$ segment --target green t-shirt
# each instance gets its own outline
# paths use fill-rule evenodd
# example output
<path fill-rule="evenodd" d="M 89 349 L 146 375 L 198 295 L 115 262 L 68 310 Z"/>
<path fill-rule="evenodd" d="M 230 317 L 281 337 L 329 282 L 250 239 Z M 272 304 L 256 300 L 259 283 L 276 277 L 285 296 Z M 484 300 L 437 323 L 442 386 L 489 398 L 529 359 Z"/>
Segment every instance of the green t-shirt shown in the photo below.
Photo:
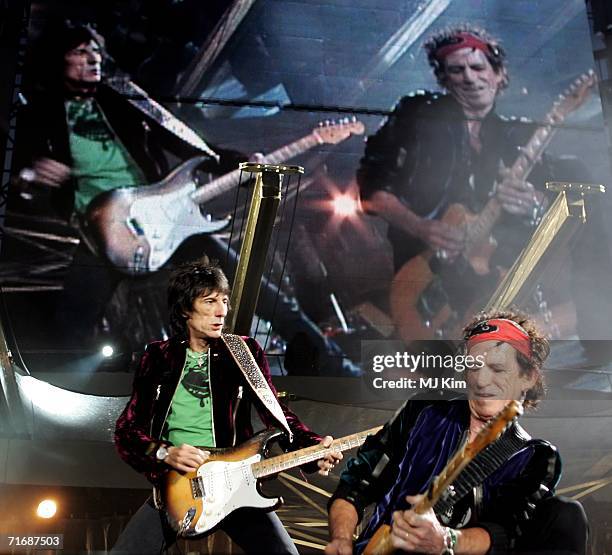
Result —
<path fill-rule="evenodd" d="M 178 446 L 184 443 L 196 446 L 215 447 L 212 414 L 212 395 L 209 378 L 209 362 L 208 353 L 199 353 L 188 349 L 185 363 L 177 389 L 172 400 L 171 407 L 166 423 L 165 439 Z"/>
<path fill-rule="evenodd" d="M 65 101 L 71 154 L 73 159 L 73 174 L 77 182 L 75 194 L 75 210 L 80 213 L 84 212 L 93 198 L 99 194 L 123 186 L 132 186 L 144 183 L 144 176 L 110 127 L 96 101 L 91 99 Z"/>

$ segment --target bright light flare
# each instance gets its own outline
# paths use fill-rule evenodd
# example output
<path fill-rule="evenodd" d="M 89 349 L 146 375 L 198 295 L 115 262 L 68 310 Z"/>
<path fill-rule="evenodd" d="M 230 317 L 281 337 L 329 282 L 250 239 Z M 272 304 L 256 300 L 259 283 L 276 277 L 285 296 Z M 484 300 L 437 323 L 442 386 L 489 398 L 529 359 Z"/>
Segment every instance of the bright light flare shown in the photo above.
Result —
<path fill-rule="evenodd" d="M 102 348 L 101 352 L 103 356 L 107 358 L 111 357 L 114 353 L 114 350 L 112 346 L 110 345 L 106 345 Z"/>
<path fill-rule="evenodd" d="M 334 214 L 340 217 L 346 218 L 354 216 L 359 212 L 359 204 L 356 198 L 348 194 L 338 194 L 331 199 Z"/>
<path fill-rule="evenodd" d="M 40 502 L 37 508 L 36 513 L 39 518 L 48 519 L 54 517 L 57 511 L 57 505 L 55 501 L 51 499 L 45 499 Z"/>

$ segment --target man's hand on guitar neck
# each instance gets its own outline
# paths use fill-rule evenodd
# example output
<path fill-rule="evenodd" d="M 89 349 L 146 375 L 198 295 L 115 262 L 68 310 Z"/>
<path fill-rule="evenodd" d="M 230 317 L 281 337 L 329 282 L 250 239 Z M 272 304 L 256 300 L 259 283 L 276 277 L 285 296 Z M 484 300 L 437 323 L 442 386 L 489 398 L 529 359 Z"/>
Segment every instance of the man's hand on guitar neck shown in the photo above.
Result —
<path fill-rule="evenodd" d="M 177 470 L 184 472 L 194 472 L 207 460 L 210 455 L 210 452 L 201 450 L 196 447 L 186 444 L 182 444 L 180 447 L 174 446 L 168 447 L 168 453 L 163 462 Z"/>
<path fill-rule="evenodd" d="M 339 451 L 332 451 L 323 458 L 317 461 L 319 469 L 318 474 L 325 476 L 329 475 L 329 473 L 335 466 L 343 457 L 342 453 Z M 320 441 L 319 445 L 327 448 L 332 445 L 333 440 L 333 436 L 326 436 Z"/>
<path fill-rule="evenodd" d="M 506 168 L 500 161 L 499 177 L 500 181 L 496 187 L 496 194 L 504 210 L 513 215 L 525 216 L 529 216 L 533 215 L 535 211 L 542 207 L 546 199 L 544 195 L 541 191 L 536 191 L 534 187 L 531 183 L 517 179 L 510 168 Z"/>

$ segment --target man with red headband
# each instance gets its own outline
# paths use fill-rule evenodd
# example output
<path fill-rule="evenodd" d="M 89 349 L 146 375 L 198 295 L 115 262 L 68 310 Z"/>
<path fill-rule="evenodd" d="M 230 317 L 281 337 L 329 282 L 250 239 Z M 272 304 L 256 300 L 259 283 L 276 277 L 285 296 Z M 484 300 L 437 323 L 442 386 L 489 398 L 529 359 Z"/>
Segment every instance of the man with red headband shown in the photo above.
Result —
<path fill-rule="evenodd" d="M 509 82 L 504 51 L 498 41 L 482 30 L 468 24 L 441 31 L 424 44 L 428 59 L 439 85 L 447 94 L 420 91 L 403 97 L 377 132 L 369 137 L 357 174 L 363 208 L 369 213 L 383 218 L 388 224 L 388 237 L 392 247 L 395 271 L 399 271 L 406 262 L 428 248 L 439 254 L 434 272 L 439 278 L 441 287 L 433 287 L 425 293 L 436 298 L 427 298 L 419 307 L 423 320 L 433 320 L 437 309 L 429 315 L 429 308 L 448 302 L 458 314 L 462 314 L 494 289 L 499 277 L 499 268 L 509 268 L 534 230 L 536 223 L 549 203 L 542 190 L 546 181 L 584 178 L 583 170 L 568 162 L 556 160 L 553 165 L 549 158 L 537 162 L 527 181 L 521 181 L 509 171 L 522 147 L 528 142 L 534 130 L 533 126 L 524 122 L 500 117 L 495 111 L 496 99 Z M 465 247 L 464 230 L 441 221 L 450 205 L 460 204 L 473 214 L 479 214 L 493 195 L 500 201 L 501 211 L 492 233 L 496 246 L 489 265 L 491 272 L 483 276 L 478 274 L 459 255 Z M 549 305 L 567 300 L 557 295 L 546 299 Z"/>
<path fill-rule="evenodd" d="M 560 474 L 560 459 L 555 447 L 545 441 L 531 438 L 518 423 L 514 422 L 496 443 L 504 456 L 475 459 L 468 468 L 453 484 L 453 492 L 434 505 L 434 509 L 419 515 L 411 509 L 420 499 L 433 479 L 441 472 L 464 440 L 472 441 L 485 424 L 499 413 L 511 399 L 522 400 L 524 408 L 534 407 L 543 393 L 542 366 L 549 353 L 548 342 L 524 315 L 510 311 L 482 314 L 465 328 L 465 351 L 480 363 L 465 371 L 469 397 L 447 401 L 425 400 L 409 400 L 375 436 L 369 438 L 348 463 L 329 505 L 330 542 L 326 549 L 327 555 L 347 555 L 362 552 L 377 529 L 384 524 L 391 525 L 391 539 L 395 549 L 410 553 L 470 555 L 508 553 L 585 554 L 588 523 L 579 503 L 553 496 Z M 366 507 L 376 502 L 372 515 L 353 547 L 353 535 Z"/>
<path fill-rule="evenodd" d="M 500 224 L 507 230 L 518 226 L 529 229 L 528 221 L 543 205 L 544 193 L 535 190 L 531 183 L 518 181 L 504 168 L 513 165 L 517 155 L 517 148 L 526 144 L 532 129 L 503 120 L 494 113 L 496 97 L 509 84 L 504 52 L 498 42 L 480 29 L 466 25 L 443 31 L 431 38 L 424 46 L 439 85 L 449 94 L 425 93 L 412 94 L 401 99 L 388 119 L 375 135 L 370 136 L 357 175 L 364 207 L 371 213 L 381 216 L 390 224 L 389 237 L 394 249 L 396 269 L 426 246 L 444 251 L 451 260 L 461 251 L 463 244 L 462 232 L 439 221 L 446 208 L 455 201 L 464 204 L 472 211 L 479 211 L 493 193 L 493 183 L 498 182 L 495 190 L 505 213 Z"/>

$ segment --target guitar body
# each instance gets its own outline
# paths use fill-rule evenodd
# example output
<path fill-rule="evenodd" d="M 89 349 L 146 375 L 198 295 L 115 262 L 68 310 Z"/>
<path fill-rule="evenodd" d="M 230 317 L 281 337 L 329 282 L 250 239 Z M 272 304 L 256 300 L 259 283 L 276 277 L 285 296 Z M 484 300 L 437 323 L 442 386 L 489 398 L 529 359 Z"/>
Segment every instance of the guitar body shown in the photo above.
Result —
<path fill-rule="evenodd" d="M 178 534 L 185 537 L 206 533 L 215 527 L 228 515 L 235 510 L 242 507 L 253 507 L 270 511 L 278 507 L 283 501 L 279 498 L 266 498 L 260 492 L 260 481 L 253 476 L 251 465 L 259 461 L 264 457 L 268 442 L 283 433 L 277 430 L 269 430 L 257 434 L 238 447 L 212 451 L 210 458 L 195 472 L 183 473 L 173 470 L 167 473 L 162 495 L 162 500 L 169 523 Z"/>
<path fill-rule="evenodd" d="M 195 234 L 216 232 L 228 226 L 226 220 L 214 221 L 201 214 L 199 207 L 189 196 L 196 188 L 194 172 L 207 157 L 199 156 L 188 160 L 176 168 L 162 180 L 149 186 L 119 188 L 100 194 L 90 204 L 87 211 L 87 233 L 101 252 L 118 269 L 130 275 L 157 270 L 166 262 L 185 239 Z"/>
<path fill-rule="evenodd" d="M 362 553 L 362 555 L 390 555 L 395 551 L 393 548 L 390 537 L 391 533 L 391 526 L 384 524 L 379 527 L 372 536 Z"/>
<path fill-rule="evenodd" d="M 454 321 L 461 322 L 464 314 L 457 314 L 446 300 L 446 292 L 442 288 L 443 284 L 436 281 L 437 277 L 432 270 L 435 254 L 432 250 L 426 250 L 404 264 L 393 280 L 390 296 L 391 314 L 398 336 L 405 341 L 436 339 L 442 336 L 455 335 L 460 333 Z M 489 235 L 486 239 L 471 245 L 463 257 L 475 274 L 482 276 L 489 274 L 490 268 L 489 262 L 496 246 L 493 238 Z M 466 230 L 479 216 L 470 212 L 461 204 L 453 204 L 447 209 L 441 221 L 453 227 Z M 472 310 L 472 302 L 469 306 L 463 313 Z M 455 279 L 461 279 L 458 274 Z M 471 284 L 466 284 L 467 289 Z"/>
<path fill-rule="evenodd" d="M 101 194 L 90 203 L 86 216 L 88 224 L 86 234 L 97 246 L 99 251 L 119 270 L 131 275 L 158 270 L 172 255 L 185 239 L 196 234 L 214 233 L 228 226 L 228 220 L 215 221 L 201 214 L 199 206 L 235 188 L 241 180 L 241 171 L 237 169 L 198 188 L 193 173 L 207 157 L 199 156 L 186 161 L 177 167 L 164 179 L 149 186 L 120 188 Z M 355 134 L 364 134 L 364 124 L 358 121 L 345 119 L 339 123 L 327 122 L 316 128 L 310 134 L 271 153 L 265 157 L 265 163 L 278 164 L 321 144 L 336 144 Z"/>

